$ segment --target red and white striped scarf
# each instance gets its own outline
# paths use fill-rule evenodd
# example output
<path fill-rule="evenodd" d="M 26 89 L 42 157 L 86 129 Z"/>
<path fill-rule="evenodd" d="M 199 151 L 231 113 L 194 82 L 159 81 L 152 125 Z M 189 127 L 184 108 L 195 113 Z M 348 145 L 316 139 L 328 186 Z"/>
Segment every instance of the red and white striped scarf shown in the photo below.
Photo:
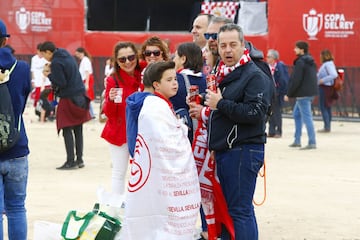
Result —
<path fill-rule="evenodd" d="M 214 156 L 211 155 L 207 145 L 207 137 L 208 133 L 207 131 L 208 119 L 211 111 L 209 107 L 204 107 L 201 112 L 201 116 L 198 120 L 198 127 L 195 133 L 194 140 L 192 145 L 195 162 L 198 170 L 201 193 L 201 200 L 208 229 L 208 240 L 216 240 L 220 234 L 222 229 L 222 224 L 226 227 L 231 237 L 231 240 L 235 240 L 234 226 L 231 218 L 228 212 L 226 200 L 225 200 L 215 169 L 216 168 Z"/>
<path fill-rule="evenodd" d="M 247 63 L 251 60 L 248 49 L 246 49 L 245 48 L 244 53 L 236 64 L 230 67 L 227 67 L 223 61 L 221 60 L 218 67 L 217 78 L 218 83 L 220 83 L 226 75 L 227 75 L 233 71 L 237 68 Z"/>

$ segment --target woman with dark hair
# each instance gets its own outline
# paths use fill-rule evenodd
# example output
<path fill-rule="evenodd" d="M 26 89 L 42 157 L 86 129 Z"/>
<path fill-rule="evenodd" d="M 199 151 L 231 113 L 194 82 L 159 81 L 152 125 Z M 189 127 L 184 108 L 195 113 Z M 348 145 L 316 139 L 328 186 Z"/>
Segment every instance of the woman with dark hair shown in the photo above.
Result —
<path fill-rule="evenodd" d="M 91 57 L 90 55 L 86 50 L 86 49 L 82 47 L 78 47 L 75 52 L 75 57 L 79 59 L 80 60 L 79 69 L 81 76 L 85 86 L 86 92 L 91 101 L 95 100 L 94 87 L 94 82 L 93 69 L 91 61 Z M 94 118 L 95 118 L 95 114 L 94 114 L 92 106 L 90 101 L 90 115 Z"/>
<path fill-rule="evenodd" d="M 334 98 L 334 88 L 333 90 L 334 79 L 338 76 L 332 53 L 327 49 L 321 51 L 320 56 L 320 60 L 322 64 L 319 69 L 317 75 L 318 79 L 319 91 L 319 106 L 324 124 L 324 128 L 317 131 L 320 133 L 327 133 L 331 131 L 331 122 L 332 118 L 331 105 Z"/>
<path fill-rule="evenodd" d="M 106 80 L 105 99 L 103 107 L 103 111 L 107 118 L 101 137 L 105 139 L 110 145 L 110 155 L 112 162 L 112 192 L 120 195 L 124 194 L 126 174 L 128 168 L 129 156 L 128 148 L 126 138 L 126 125 L 125 116 L 126 98 L 133 93 L 139 90 L 141 86 L 141 68 L 139 64 L 139 58 L 137 54 L 137 50 L 134 44 L 130 42 L 120 42 L 115 45 L 113 54 L 114 64 L 114 70 L 110 76 Z"/>
<path fill-rule="evenodd" d="M 178 46 L 174 59 L 177 78 L 179 84 L 179 88 L 177 94 L 169 99 L 172 102 L 174 109 L 179 115 L 187 124 L 189 128 L 189 139 L 191 143 L 193 139 L 193 128 L 191 119 L 188 113 L 189 107 L 186 102 L 186 97 L 188 94 L 190 86 L 194 85 L 198 86 L 199 94 L 205 93 L 206 87 L 206 80 L 205 76 L 202 72 L 202 69 L 204 60 L 203 60 L 201 48 L 193 42 L 189 43 L 183 43 Z"/>

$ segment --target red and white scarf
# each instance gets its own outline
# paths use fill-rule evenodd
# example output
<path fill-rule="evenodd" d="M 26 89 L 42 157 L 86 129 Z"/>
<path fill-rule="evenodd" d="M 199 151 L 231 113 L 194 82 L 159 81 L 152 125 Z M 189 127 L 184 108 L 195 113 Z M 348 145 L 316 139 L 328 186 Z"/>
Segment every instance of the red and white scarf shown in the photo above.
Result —
<path fill-rule="evenodd" d="M 245 49 L 243 54 L 238 62 L 234 65 L 230 67 L 227 67 L 223 61 L 221 60 L 218 67 L 217 77 L 218 83 L 220 83 L 226 75 L 227 75 L 233 71 L 237 68 L 247 63 L 251 60 L 248 49 Z"/>
<path fill-rule="evenodd" d="M 216 240 L 221 232 L 221 225 L 223 224 L 227 229 L 231 236 L 231 240 L 235 240 L 234 226 L 231 218 L 228 212 L 226 201 L 223 195 L 221 187 L 215 171 L 215 159 L 211 155 L 207 145 L 207 126 L 210 113 L 210 107 L 204 107 L 201 112 L 201 116 L 198 122 L 198 127 L 195 133 L 194 140 L 192 145 L 194 157 L 198 172 L 201 192 L 201 200 L 208 229 L 208 240 Z"/>

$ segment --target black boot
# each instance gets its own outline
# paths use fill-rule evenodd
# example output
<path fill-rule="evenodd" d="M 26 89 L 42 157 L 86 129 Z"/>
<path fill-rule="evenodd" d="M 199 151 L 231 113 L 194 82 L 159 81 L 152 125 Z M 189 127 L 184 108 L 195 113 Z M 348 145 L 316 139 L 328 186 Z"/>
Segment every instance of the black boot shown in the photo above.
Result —
<path fill-rule="evenodd" d="M 85 166 L 83 160 L 76 160 L 75 163 L 76 164 L 78 168 L 83 168 Z"/>
<path fill-rule="evenodd" d="M 76 169 L 78 165 L 73 161 L 69 162 L 71 161 L 67 161 L 61 166 L 56 168 L 56 169 L 61 170 L 69 170 Z"/>

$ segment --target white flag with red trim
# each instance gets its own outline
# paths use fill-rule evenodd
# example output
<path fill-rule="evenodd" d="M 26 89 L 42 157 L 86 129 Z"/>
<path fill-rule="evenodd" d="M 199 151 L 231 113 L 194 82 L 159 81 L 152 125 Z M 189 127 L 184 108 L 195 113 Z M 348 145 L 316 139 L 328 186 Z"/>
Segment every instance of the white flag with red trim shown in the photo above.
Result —
<path fill-rule="evenodd" d="M 147 96 L 139 115 L 138 130 L 134 158 L 131 162 L 131 168 L 125 204 L 125 211 L 123 225 L 118 239 L 125 240 L 152 240 L 157 239 L 186 240 L 193 239 L 196 232 L 196 222 L 198 217 L 200 205 L 200 186 L 194 159 L 189 141 L 187 136 L 188 132 L 187 126 L 179 119 L 175 115 L 167 102 L 156 96 Z"/>

